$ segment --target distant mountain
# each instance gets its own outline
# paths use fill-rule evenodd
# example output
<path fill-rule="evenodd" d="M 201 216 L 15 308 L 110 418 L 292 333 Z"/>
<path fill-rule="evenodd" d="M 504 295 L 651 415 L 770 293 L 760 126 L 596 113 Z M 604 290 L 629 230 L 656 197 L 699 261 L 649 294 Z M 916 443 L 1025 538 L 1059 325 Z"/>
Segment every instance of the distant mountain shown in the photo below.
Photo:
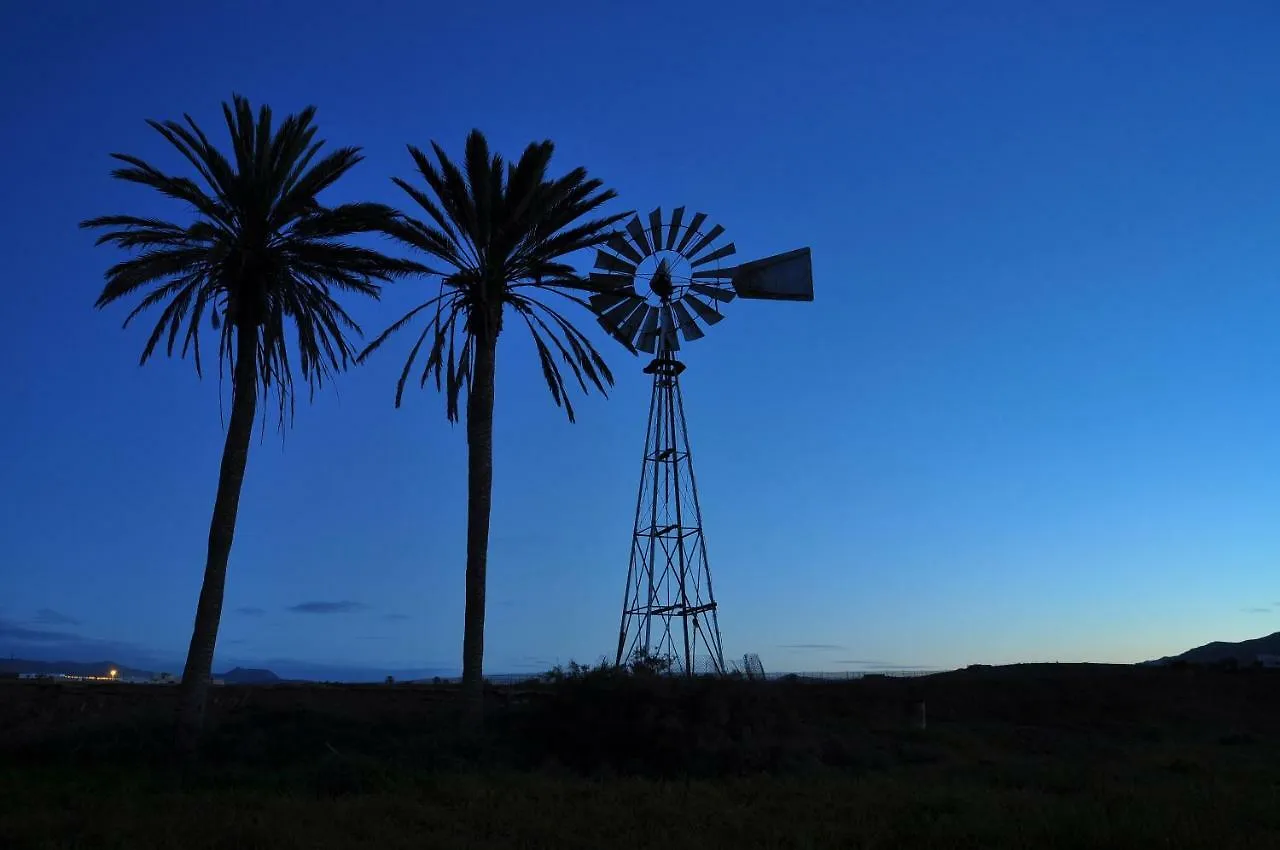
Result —
<path fill-rule="evenodd" d="M 413 669 L 344 667 L 312 664 L 284 659 L 258 661 L 270 664 L 272 669 L 237 666 L 224 673 L 213 673 L 215 678 L 231 684 L 267 684 L 279 682 L 347 682 L 356 683 L 383 682 L 388 675 L 401 682 L 423 679 L 430 681 L 435 675 L 447 678 L 459 676 L 459 671 L 452 669 L 420 668 Z M 52 661 L 0 658 L 0 674 L 37 673 L 107 676 L 112 668 L 117 670 L 118 678 L 151 680 L 156 674 L 151 671 L 130 667 L 109 661 L 90 662 L 58 660 Z M 175 661 L 168 670 L 175 678 L 179 678 L 182 670 L 181 661 Z"/>
<path fill-rule="evenodd" d="M 54 661 L 40 661 L 10 658 L 0 658 L 0 673 L 15 674 L 25 673 L 66 674 L 86 676 L 108 676 L 111 670 L 116 670 L 117 676 L 124 679 L 134 678 L 149 679 L 156 675 L 152 672 L 124 666 L 110 661 L 88 662 Z"/>
<path fill-rule="evenodd" d="M 1259 655 L 1280 655 L 1280 631 L 1266 636 L 1234 643 L 1217 641 L 1188 650 L 1180 655 L 1162 658 L 1153 663 L 1169 663 L 1175 661 L 1184 661 L 1197 664 L 1210 664 L 1234 659 L 1241 665 L 1252 665 Z"/>
<path fill-rule="evenodd" d="M 42 673 L 47 674 L 66 674 L 86 676 L 108 676 L 113 669 L 119 679 L 152 679 L 157 675 L 151 671 L 128 667 L 111 661 L 92 662 L 42 661 L 12 658 L 14 659 L 0 659 L 0 674 Z M 268 684 L 284 681 L 270 670 L 237 667 L 225 673 L 216 674 L 212 677 L 231 684 Z"/>
<path fill-rule="evenodd" d="M 219 679 L 229 684 L 270 684 L 284 681 L 270 670 L 237 667 L 227 672 L 220 674 L 214 674 L 214 679 Z"/>

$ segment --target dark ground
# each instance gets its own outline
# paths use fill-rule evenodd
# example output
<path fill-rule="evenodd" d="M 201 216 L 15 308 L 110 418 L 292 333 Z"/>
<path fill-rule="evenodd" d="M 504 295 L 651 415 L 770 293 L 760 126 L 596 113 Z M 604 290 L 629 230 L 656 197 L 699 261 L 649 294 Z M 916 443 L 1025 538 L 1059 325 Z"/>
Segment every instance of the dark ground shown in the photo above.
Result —
<path fill-rule="evenodd" d="M 0 847 L 272 847 L 816 847 L 1115 847 L 1280 848 L 1280 671 L 1142 668 L 1098 665 L 1024 665 L 973 669 L 915 679 L 869 679 L 830 683 L 667 680 L 594 676 L 547 685 L 494 688 L 483 740 L 461 737 L 449 686 L 276 686 L 215 688 L 207 750 L 198 770 L 170 764 L 166 747 L 174 692 L 170 687 L 109 684 L 66 685 L 0 682 Z M 926 705 L 927 729 L 918 728 L 921 700 Z"/>

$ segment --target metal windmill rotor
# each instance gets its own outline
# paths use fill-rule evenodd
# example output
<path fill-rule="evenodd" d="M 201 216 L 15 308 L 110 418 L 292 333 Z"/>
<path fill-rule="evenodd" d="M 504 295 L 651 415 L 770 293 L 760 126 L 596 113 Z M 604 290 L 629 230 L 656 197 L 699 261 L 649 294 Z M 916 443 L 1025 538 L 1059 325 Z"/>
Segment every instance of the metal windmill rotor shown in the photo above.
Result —
<path fill-rule="evenodd" d="M 598 293 L 588 299 L 604 329 L 630 349 L 653 353 L 659 350 L 679 351 L 681 338 L 691 342 L 706 335 L 699 323 L 712 326 L 724 318 L 720 308 L 738 296 L 746 299 L 811 301 L 813 297 L 810 253 L 808 247 L 737 266 L 722 267 L 720 261 L 737 253 L 735 243 L 715 244 L 725 231 L 719 223 L 707 228 L 707 213 L 697 212 L 685 223 L 685 207 L 676 207 L 664 223 L 661 208 L 649 212 L 647 226 L 637 215 L 597 253 L 594 269 L 588 276 L 589 287 Z"/>
<path fill-rule="evenodd" d="M 656 355 L 644 370 L 654 378 L 616 663 L 640 657 L 668 659 L 682 673 L 725 672 L 723 654 L 679 379 L 686 366 L 676 358 L 682 342 L 704 337 L 704 328 L 722 320 L 721 306 L 740 296 L 745 299 L 812 301 L 813 293 L 810 250 L 803 248 L 752 262 L 722 268 L 720 261 L 737 253 L 733 242 L 716 245 L 725 230 L 721 225 L 707 226 L 707 215 L 698 211 L 685 223 L 685 207 L 677 207 L 664 223 L 661 207 L 649 213 L 646 225 L 637 215 L 600 250 L 584 287 L 595 293 L 588 300 L 604 330 L 629 349 Z"/>

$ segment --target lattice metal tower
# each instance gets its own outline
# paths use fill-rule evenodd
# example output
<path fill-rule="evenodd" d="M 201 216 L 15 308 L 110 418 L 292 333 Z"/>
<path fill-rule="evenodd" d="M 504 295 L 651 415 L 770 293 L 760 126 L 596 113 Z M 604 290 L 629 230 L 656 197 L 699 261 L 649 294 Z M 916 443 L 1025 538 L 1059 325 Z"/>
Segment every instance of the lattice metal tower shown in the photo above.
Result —
<path fill-rule="evenodd" d="M 687 674 L 725 672 L 725 664 L 680 385 L 684 365 L 678 358 L 681 336 L 688 342 L 705 336 L 697 321 L 709 326 L 723 319 L 719 308 L 735 298 L 812 301 L 811 258 L 807 248 L 728 268 L 720 268 L 719 261 L 736 253 L 734 244 L 714 245 L 725 229 L 718 225 L 702 230 L 708 216 L 698 212 L 685 224 L 682 206 L 664 223 L 660 207 L 648 215 L 648 227 L 636 216 L 597 253 L 595 269 L 589 274 L 590 302 L 605 330 L 631 350 L 655 355 L 644 371 L 654 377 L 616 659 L 618 665 L 642 655 L 670 660 L 673 670 Z"/>
<path fill-rule="evenodd" d="M 659 343 L 657 355 L 644 370 L 654 378 L 637 508 L 616 658 L 619 663 L 642 650 L 651 656 L 674 659 L 676 668 L 686 672 L 724 672 L 724 662 L 715 603 L 679 380 L 685 365 Z"/>

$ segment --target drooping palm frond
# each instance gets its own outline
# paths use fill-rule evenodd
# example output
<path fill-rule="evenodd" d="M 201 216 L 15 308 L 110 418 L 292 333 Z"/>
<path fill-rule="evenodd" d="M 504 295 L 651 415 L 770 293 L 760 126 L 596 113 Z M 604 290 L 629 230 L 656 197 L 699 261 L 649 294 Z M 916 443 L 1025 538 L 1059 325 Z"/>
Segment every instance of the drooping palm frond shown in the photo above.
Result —
<path fill-rule="evenodd" d="M 426 254 L 442 265 L 440 293 L 418 306 L 372 341 L 359 357 L 363 359 L 416 318 L 427 318 L 409 353 L 396 387 L 396 405 L 400 406 L 410 374 L 426 350 L 418 386 L 434 378 L 437 389 L 445 391 L 449 421 L 459 420 L 461 389 L 470 387 L 477 344 L 501 331 L 504 308 L 510 307 L 523 321 L 534 341 L 544 377 L 555 404 L 564 408 L 570 421 L 576 418 L 560 362 L 565 363 L 583 393 L 594 387 L 603 394 L 614 378 L 589 339 L 555 309 L 537 298 L 539 290 L 585 305 L 570 289 L 581 284 L 580 276 L 563 259 L 577 251 L 604 243 L 629 213 L 586 219 L 616 194 L 578 168 L 555 180 L 546 176 L 554 146 L 548 141 L 530 144 L 516 163 L 508 165 L 491 153 L 483 134 L 474 129 L 468 137 L 463 164 L 455 164 L 438 144 L 432 143 L 435 162 L 415 146 L 408 149 L 426 189 L 402 179 L 393 180 L 425 212 L 425 218 L 403 215 L 388 223 L 387 233 Z"/>
<path fill-rule="evenodd" d="M 203 374 L 200 333 L 207 313 L 210 326 L 220 332 L 217 348 L 218 363 L 235 376 L 232 331 L 255 335 L 259 388 L 264 397 L 276 393 L 283 426 L 286 410 L 293 412 L 294 364 L 313 394 L 333 373 L 346 368 L 356 355 L 349 333 L 359 334 L 359 327 L 334 296 L 335 290 L 379 298 L 381 281 L 423 270 L 420 265 L 343 241 L 356 234 L 383 232 L 396 213 L 380 204 L 350 203 L 326 208 L 316 197 L 362 160 L 358 147 L 344 147 L 318 157 L 324 141 L 315 141 L 314 107 L 307 108 L 273 128 L 270 108 L 262 106 L 256 116 L 246 99 L 236 94 L 223 111 L 231 142 L 230 156 L 216 149 L 189 114 L 183 121 L 148 121 L 192 166 L 200 179 L 170 175 L 136 157 L 120 153 L 111 156 L 123 165 L 112 172 L 113 177 L 146 186 L 187 205 L 195 214 L 187 224 L 125 215 L 104 216 L 83 221 L 81 227 L 102 230 L 96 244 L 111 243 L 136 255 L 109 267 L 97 308 L 146 291 L 124 321 L 125 326 L 146 310 L 164 305 L 139 359 L 144 364 L 163 341 L 167 355 L 192 353 L 197 374 Z M 292 346 L 287 341 L 289 327 L 294 329 Z"/>

